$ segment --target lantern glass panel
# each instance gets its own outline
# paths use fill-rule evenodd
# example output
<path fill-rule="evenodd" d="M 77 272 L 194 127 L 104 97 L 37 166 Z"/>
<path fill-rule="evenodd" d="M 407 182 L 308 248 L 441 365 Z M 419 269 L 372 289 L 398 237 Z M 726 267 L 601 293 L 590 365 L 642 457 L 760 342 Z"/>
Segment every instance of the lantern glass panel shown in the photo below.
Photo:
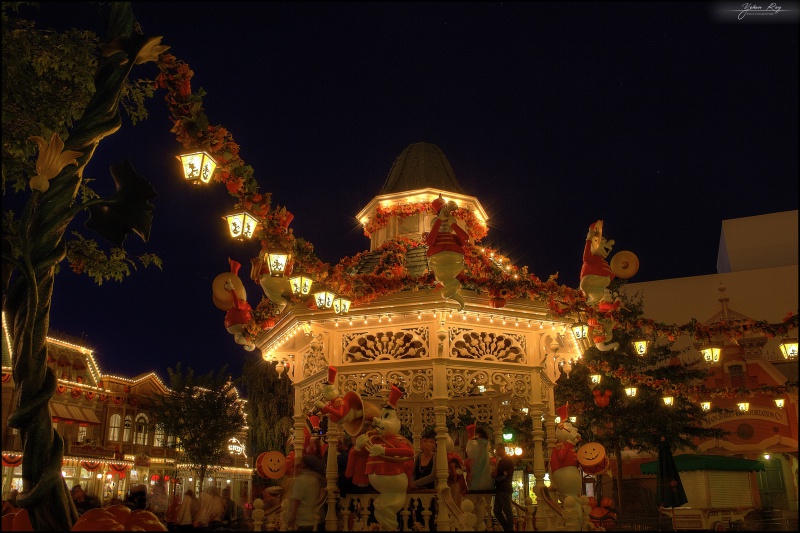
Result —
<path fill-rule="evenodd" d="M 637 388 L 635 387 L 629 387 L 625 389 L 626 395 L 629 397 L 633 397 L 635 396 L 637 392 Z"/>
<path fill-rule="evenodd" d="M 798 355 L 798 343 L 797 339 L 787 339 L 780 344 L 780 348 L 783 355 L 785 359 L 796 359 Z"/>
<path fill-rule="evenodd" d="M 267 265 L 271 276 L 276 277 L 281 277 L 283 276 L 291 258 L 291 254 L 285 251 L 279 250 L 267 252 Z"/>
<path fill-rule="evenodd" d="M 213 158 L 205 152 L 195 152 L 197 153 L 183 154 L 177 157 L 181 162 L 183 169 L 185 179 L 196 184 L 199 183 L 209 183 L 212 177 L 217 165 Z"/>
<path fill-rule="evenodd" d="M 572 325 L 572 329 L 575 339 L 579 340 L 587 337 L 588 331 L 588 325 L 582 322 L 578 322 Z"/>
<path fill-rule="evenodd" d="M 314 294 L 315 302 L 319 309 L 329 309 L 333 305 L 333 301 L 335 297 L 335 294 L 331 292 L 326 290 L 322 290 Z"/>
<path fill-rule="evenodd" d="M 674 398 L 671 396 L 666 396 L 662 398 L 664 403 L 666 406 L 670 406 L 673 405 Z"/>
<path fill-rule="evenodd" d="M 310 291 L 313 281 L 310 277 L 301 274 L 290 278 L 290 282 L 292 293 L 298 296 L 308 296 L 310 293 Z"/>
<path fill-rule="evenodd" d="M 785 404 L 785 400 L 781 398 L 778 398 L 774 400 L 777 407 L 779 408 L 783 408 Z"/>
<path fill-rule="evenodd" d="M 707 363 L 715 363 L 719 362 L 720 352 L 721 351 L 719 347 L 707 347 L 700 350 L 703 355 L 704 359 Z"/>
<path fill-rule="evenodd" d="M 649 341 L 642 339 L 638 339 L 632 342 L 637 355 L 642 356 L 646 355 L 648 347 Z"/>
<path fill-rule="evenodd" d="M 747 402 L 740 402 L 739 404 L 738 402 L 738 407 L 741 412 L 748 412 L 749 410 L 749 403 Z"/>
<path fill-rule="evenodd" d="M 335 313 L 341 315 L 346 314 L 349 310 L 351 303 L 349 299 L 342 297 L 338 297 L 333 300 L 333 308 Z"/>
<path fill-rule="evenodd" d="M 591 382 L 591 383 L 595 384 L 599 384 L 601 381 L 601 377 L 603 377 L 599 374 L 594 374 L 590 376 Z"/>
<path fill-rule="evenodd" d="M 704 412 L 705 411 L 710 411 L 711 407 L 711 402 L 707 402 L 707 401 L 705 402 L 701 402 L 701 406 Z"/>

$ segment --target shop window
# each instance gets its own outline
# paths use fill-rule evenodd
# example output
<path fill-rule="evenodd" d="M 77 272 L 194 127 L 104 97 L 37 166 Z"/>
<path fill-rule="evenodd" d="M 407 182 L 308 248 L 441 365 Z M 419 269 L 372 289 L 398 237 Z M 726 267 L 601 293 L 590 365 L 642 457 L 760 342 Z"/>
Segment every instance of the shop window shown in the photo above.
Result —
<path fill-rule="evenodd" d="M 121 416 L 118 414 L 113 414 L 110 418 L 109 424 L 109 428 L 108 441 L 119 441 L 120 428 L 121 424 Z"/>
<path fill-rule="evenodd" d="M 82 442 L 86 441 L 87 433 L 87 427 L 85 426 L 79 426 L 77 433 L 76 442 Z"/>
<path fill-rule="evenodd" d="M 134 444 L 145 445 L 148 443 L 149 420 L 144 414 L 139 414 L 136 419 L 134 440 Z"/>
<path fill-rule="evenodd" d="M 154 435 L 154 445 L 158 447 L 165 447 L 166 444 L 165 439 L 164 431 L 162 426 L 158 426 L 155 430 Z"/>
<path fill-rule="evenodd" d="M 125 417 L 124 425 L 123 440 L 125 442 L 131 442 L 131 433 L 133 422 L 133 418 L 129 415 Z"/>

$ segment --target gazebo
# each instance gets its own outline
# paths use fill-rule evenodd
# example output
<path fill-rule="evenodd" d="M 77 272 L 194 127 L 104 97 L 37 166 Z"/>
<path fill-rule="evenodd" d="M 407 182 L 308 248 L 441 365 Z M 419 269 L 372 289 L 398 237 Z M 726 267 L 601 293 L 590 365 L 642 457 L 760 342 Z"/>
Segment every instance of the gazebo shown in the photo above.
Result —
<path fill-rule="evenodd" d="M 329 366 L 336 366 L 340 392 L 356 391 L 364 401 L 383 406 L 393 383 L 406 392 L 398 406 L 398 418 L 411 433 L 416 451 L 424 428 L 434 426 L 437 440 L 437 490 L 431 495 L 408 494 L 423 501 L 438 500 L 438 530 L 457 529 L 461 510 L 446 499 L 448 419 L 456 428 L 465 417 L 491 430 L 494 443 L 501 443 L 504 422 L 517 410 L 542 423 L 533 425 L 533 447 L 531 451 L 536 493 L 544 486 L 545 460 L 554 444 L 555 409 L 553 391 L 562 363 L 581 356 L 566 318 L 552 318 L 544 302 L 518 298 L 506 301 L 503 296 L 461 288 L 465 308 L 441 296 L 439 289 L 429 287 L 392 293 L 351 308 L 347 314 L 295 304 L 286 307 L 274 327 L 261 334 L 255 342 L 266 360 L 281 364 L 294 387 L 295 451 L 298 457 L 302 454 L 303 430 L 327 379 Z M 427 143 L 415 143 L 407 147 L 396 159 L 380 193 L 357 215 L 363 226 L 371 229 L 371 248 L 353 267 L 353 273 L 374 273 L 376 280 L 391 275 L 391 270 L 382 269 L 385 244 L 399 238 L 409 239 L 402 249 L 404 269 L 422 274 L 428 269 L 423 238 L 431 225 L 432 213 L 408 208 L 443 197 L 474 213 L 473 221 L 485 226 L 487 217 L 477 198 L 466 195 L 457 181 L 447 158 L 437 146 Z M 326 436 L 328 444 L 327 470 L 328 508 L 326 531 L 348 528 L 336 514 L 337 444 L 344 430 L 336 424 L 329 424 Z M 491 495 L 482 501 L 473 497 L 478 530 L 483 529 L 484 510 L 491 504 Z M 370 494 L 353 494 L 340 503 L 346 514 L 354 497 L 366 509 Z M 457 447 L 463 447 L 463 439 L 455 438 Z M 498 267 L 503 268 L 503 258 L 498 258 Z"/>

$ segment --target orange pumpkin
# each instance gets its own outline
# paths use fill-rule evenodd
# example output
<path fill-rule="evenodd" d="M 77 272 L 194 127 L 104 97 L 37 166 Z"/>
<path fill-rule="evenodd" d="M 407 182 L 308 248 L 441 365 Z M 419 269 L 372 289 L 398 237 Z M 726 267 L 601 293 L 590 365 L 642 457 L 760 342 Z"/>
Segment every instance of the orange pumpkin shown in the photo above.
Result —
<path fill-rule="evenodd" d="M 116 505 L 105 508 L 92 509 L 83 514 L 73 526 L 72 531 L 167 531 L 166 527 L 153 512 L 145 510 L 136 510 L 132 511 L 124 505 Z"/>

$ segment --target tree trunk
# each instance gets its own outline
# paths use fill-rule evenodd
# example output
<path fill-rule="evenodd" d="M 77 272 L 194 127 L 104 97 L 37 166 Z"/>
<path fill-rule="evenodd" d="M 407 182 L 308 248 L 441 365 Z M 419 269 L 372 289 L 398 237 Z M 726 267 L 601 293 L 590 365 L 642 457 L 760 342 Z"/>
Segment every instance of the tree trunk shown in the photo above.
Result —
<path fill-rule="evenodd" d="M 63 531 L 70 530 L 78 515 L 61 472 L 64 443 L 62 437 L 52 427 L 48 404 L 56 388 L 57 378 L 46 364 L 48 331 L 55 267 L 67 255 L 64 234 L 76 213 L 73 207 L 82 179 L 83 170 L 100 141 L 120 128 L 119 103 L 120 91 L 134 63 L 134 57 L 120 65 L 120 54 L 101 60 L 95 82 L 96 92 L 80 120 L 75 125 L 65 145 L 65 149 L 82 152 L 77 166 L 69 165 L 53 180 L 45 193 L 33 191 L 20 220 L 20 240 L 22 244 L 22 255 L 17 265 L 17 274 L 11 282 L 6 298 L 6 309 L 12 338 L 13 376 L 15 384 L 15 409 L 8 421 L 8 426 L 19 429 L 23 448 L 22 478 L 23 488 L 18 497 L 18 505 L 27 509 L 35 530 Z M 114 36 L 131 34 L 134 24 L 130 3 L 112 3 L 109 27 L 119 29 Z"/>

